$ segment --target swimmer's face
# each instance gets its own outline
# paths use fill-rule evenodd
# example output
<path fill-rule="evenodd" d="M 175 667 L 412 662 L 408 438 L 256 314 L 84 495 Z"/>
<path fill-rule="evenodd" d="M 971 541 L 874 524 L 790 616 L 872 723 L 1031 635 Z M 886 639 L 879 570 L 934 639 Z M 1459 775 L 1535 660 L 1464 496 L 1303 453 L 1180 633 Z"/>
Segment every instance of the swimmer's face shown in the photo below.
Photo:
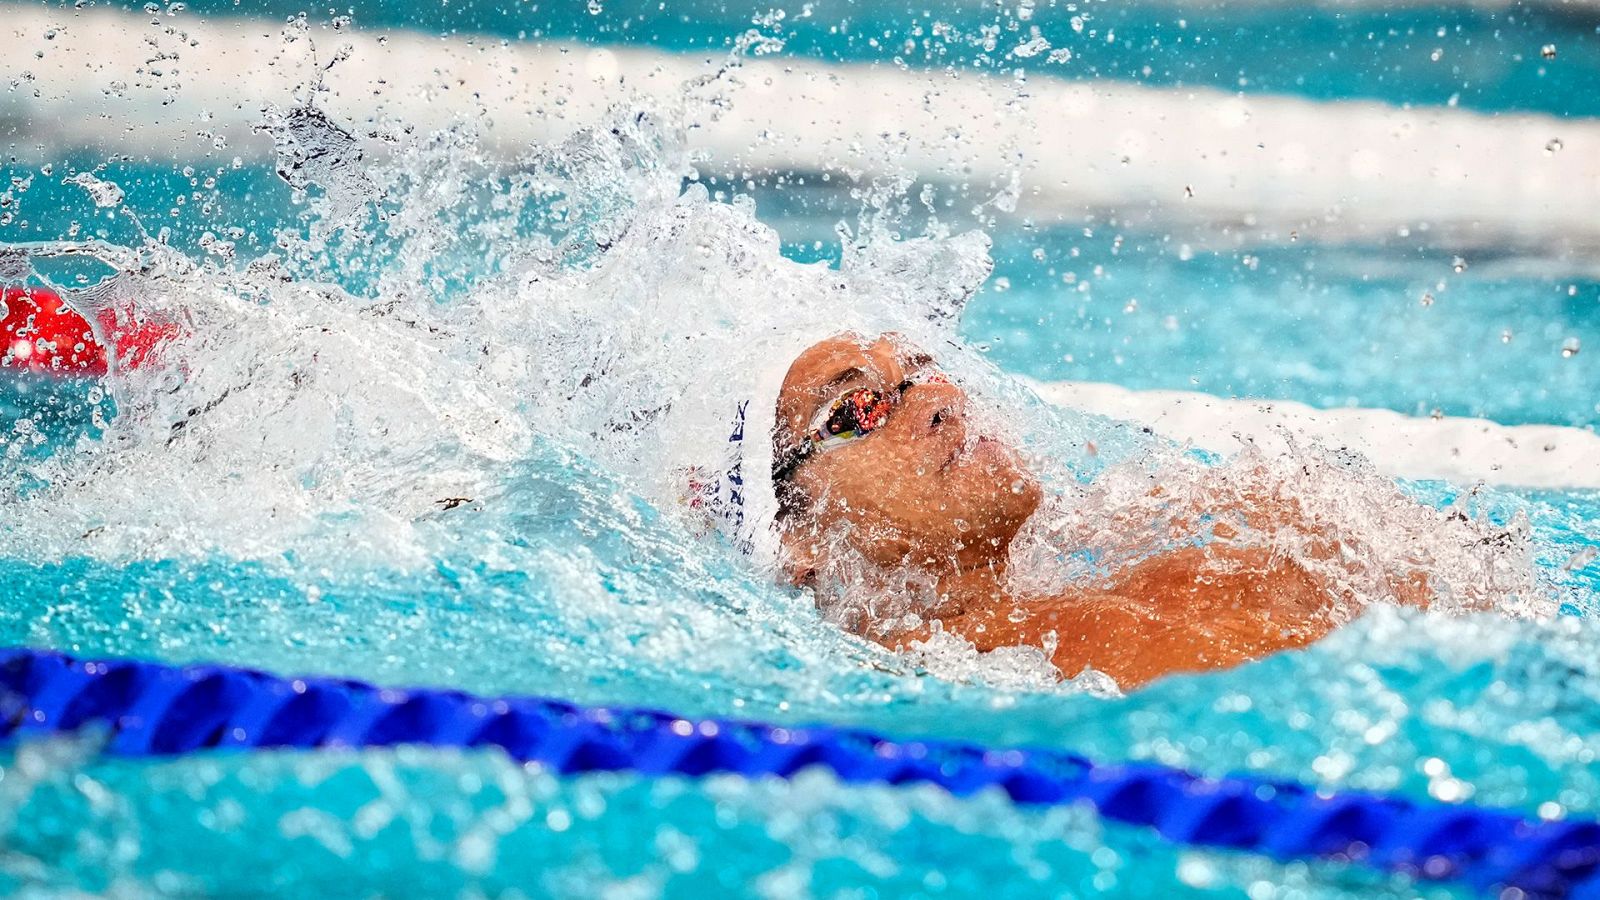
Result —
<path fill-rule="evenodd" d="M 868 387 L 892 399 L 886 416 L 868 434 L 804 456 L 786 477 L 801 499 L 783 522 L 784 543 L 796 578 L 815 565 L 818 548 L 840 537 L 873 562 L 883 565 L 982 565 L 984 560 L 1002 559 L 1013 536 L 1039 503 L 1040 487 L 1008 445 L 976 430 L 968 419 L 968 398 L 962 388 L 939 377 L 933 358 L 893 334 L 870 338 L 842 334 L 822 341 L 799 354 L 786 375 L 778 401 L 775 446 L 779 455 L 805 442 L 804 438 L 841 397 Z"/>

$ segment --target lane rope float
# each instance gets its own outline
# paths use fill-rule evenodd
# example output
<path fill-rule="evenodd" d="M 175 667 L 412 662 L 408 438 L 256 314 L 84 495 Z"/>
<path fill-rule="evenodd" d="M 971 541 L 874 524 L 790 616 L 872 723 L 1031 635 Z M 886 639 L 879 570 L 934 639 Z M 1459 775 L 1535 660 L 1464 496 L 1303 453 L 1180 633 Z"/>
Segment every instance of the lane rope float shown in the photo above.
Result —
<path fill-rule="evenodd" d="M 565 774 L 624 770 L 646 775 L 698 776 L 715 773 L 786 778 L 807 767 L 822 766 L 846 783 L 934 784 L 960 796 L 995 787 L 1023 806 L 1089 802 L 1108 820 L 1149 827 L 1176 843 L 1263 853 L 1277 859 L 1318 858 L 1342 860 L 1430 880 L 1460 880 L 1483 892 L 1513 887 L 1535 897 L 1600 892 L 1600 823 L 1586 820 L 1538 821 L 1504 810 L 1361 792 L 1320 792 L 1300 784 L 1245 775 L 1211 778 L 1151 763 L 1100 764 L 1066 751 L 1015 748 L 995 749 L 946 740 L 896 740 L 860 729 L 826 726 L 787 727 L 732 720 L 686 718 L 648 709 L 602 708 L 531 697 L 483 698 L 447 689 L 396 690 L 338 678 L 285 678 L 254 670 L 218 665 L 175 666 L 134 660 L 82 660 L 46 649 L 0 648 L 0 742 L 99 728 L 107 733 L 106 753 L 127 757 L 164 757 L 209 750 L 375 748 L 414 744 L 440 748 L 498 748 L 516 761 L 539 763 Z"/>

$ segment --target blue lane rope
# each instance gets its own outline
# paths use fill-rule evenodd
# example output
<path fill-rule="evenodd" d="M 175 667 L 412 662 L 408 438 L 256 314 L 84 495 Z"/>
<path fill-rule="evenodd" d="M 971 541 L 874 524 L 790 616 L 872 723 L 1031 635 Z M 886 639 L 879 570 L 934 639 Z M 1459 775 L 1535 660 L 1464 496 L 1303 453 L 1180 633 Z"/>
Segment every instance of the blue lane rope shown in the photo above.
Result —
<path fill-rule="evenodd" d="M 729 773 L 786 778 L 809 766 L 824 766 L 846 783 L 935 784 L 959 796 L 996 786 L 1019 804 L 1091 803 L 1107 819 L 1145 826 L 1178 843 L 1253 851 L 1281 859 L 1314 857 L 1340 859 L 1432 879 L 1460 880 L 1484 892 L 1513 886 L 1532 896 L 1600 895 L 1600 823 L 1589 821 L 1534 822 L 1510 811 L 1422 802 L 1379 794 L 1318 792 L 1300 784 L 1237 776 L 1207 779 L 1177 769 L 1146 763 L 1103 765 L 1061 750 L 991 749 L 944 740 L 892 740 L 866 731 L 825 726 L 785 727 L 716 719 L 692 720 L 653 710 L 595 708 L 539 698 L 483 699 L 453 690 L 388 690 L 355 680 L 280 677 L 253 670 L 213 665 L 173 666 L 130 660 L 79 660 L 58 652 L 0 648 L 0 742 L 98 727 L 108 731 L 107 753 L 130 757 L 169 756 L 211 749 L 385 747 L 406 744 L 448 748 L 498 748 L 517 761 L 541 763 L 563 773 L 628 770 L 647 775 Z"/>

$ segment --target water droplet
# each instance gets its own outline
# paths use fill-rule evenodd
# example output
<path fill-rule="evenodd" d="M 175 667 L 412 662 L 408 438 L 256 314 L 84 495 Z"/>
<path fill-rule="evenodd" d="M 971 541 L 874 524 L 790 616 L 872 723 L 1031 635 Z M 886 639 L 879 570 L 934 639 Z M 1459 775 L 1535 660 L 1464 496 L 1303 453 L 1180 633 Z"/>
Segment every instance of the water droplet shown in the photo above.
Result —
<path fill-rule="evenodd" d="M 1430 55 L 1430 60 L 1437 63 L 1442 57 L 1443 52 L 1441 48 L 1435 48 Z"/>
<path fill-rule="evenodd" d="M 104 208 L 114 207 L 120 205 L 124 198 L 124 193 L 120 187 L 113 183 L 100 180 L 89 172 L 81 172 L 67 182 L 81 186 L 88 194 L 97 207 Z"/>
<path fill-rule="evenodd" d="M 1555 59 L 1557 55 L 1557 49 L 1555 44 L 1545 44 L 1541 49 L 1541 57 L 1546 60 Z"/>
<path fill-rule="evenodd" d="M 1124 308 L 1123 312 L 1127 314 L 1135 313 L 1138 309 L 1138 302 L 1136 298 L 1130 298 Z"/>
<path fill-rule="evenodd" d="M 1577 355 L 1580 350 L 1580 342 L 1578 338 L 1574 337 L 1569 337 L 1562 343 L 1561 352 L 1563 358 L 1571 358 Z"/>
<path fill-rule="evenodd" d="M 1420 304 L 1424 307 L 1430 307 L 1435 303 L 1435 298 L 1431 292 L 1424 292 L 1420 299 Z"/>
<path fill-rule="evenodd" d="M 1513 338 L 1513 333 L 1511 329 L 1504 329 L 1501 334 L 1500 339 L 1502 344 L 1509 344 Z"/>
<path fill-rule="evenodd" d="M 1458 256 L 1453 258 L 1452 265 L 1452 270 L 1458 274 L 1463 272 L 1467 269 L 1468 265 L 1464 258 Z"/>
<path fill-rule="evenodd" d="M 600 0 L 589 0 L 587 7 L 588 12 L 592 15 L 600 15 L 603 11 L 603 6 Z"/>
<path fill-rule="evenodd" d="M 1544 148 L 1546 155 L 1553 155 L 1563 149 L 1564 145 L 1562 141 L 1558 138 L 1553 138 L 1546 143 Z"/>

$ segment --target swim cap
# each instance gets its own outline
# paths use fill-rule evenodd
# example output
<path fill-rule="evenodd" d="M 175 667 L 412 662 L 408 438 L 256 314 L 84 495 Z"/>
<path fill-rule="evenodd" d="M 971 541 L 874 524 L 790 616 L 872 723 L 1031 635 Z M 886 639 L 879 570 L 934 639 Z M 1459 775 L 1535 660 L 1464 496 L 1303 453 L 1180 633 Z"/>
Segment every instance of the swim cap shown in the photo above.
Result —
<path fill-rule="evenodd" d="M 699 514 L 699 526 L 720 533 L 736 549 L 763 568 L 777 563 L 778 541 L 774 526 L 778 505 L 771 477 L 777 404 L 785 377 L 795 358 L 810 346 L 841 331 L 837 326 L 809 323 L 766 338 L 764 351 L 752 358 L 760 360 L 758 369 L 748 381 L 748 394 L 732 401 L 721 458 L 712 464 L 692 467 L 686 474 L 685 503 Z"/>

